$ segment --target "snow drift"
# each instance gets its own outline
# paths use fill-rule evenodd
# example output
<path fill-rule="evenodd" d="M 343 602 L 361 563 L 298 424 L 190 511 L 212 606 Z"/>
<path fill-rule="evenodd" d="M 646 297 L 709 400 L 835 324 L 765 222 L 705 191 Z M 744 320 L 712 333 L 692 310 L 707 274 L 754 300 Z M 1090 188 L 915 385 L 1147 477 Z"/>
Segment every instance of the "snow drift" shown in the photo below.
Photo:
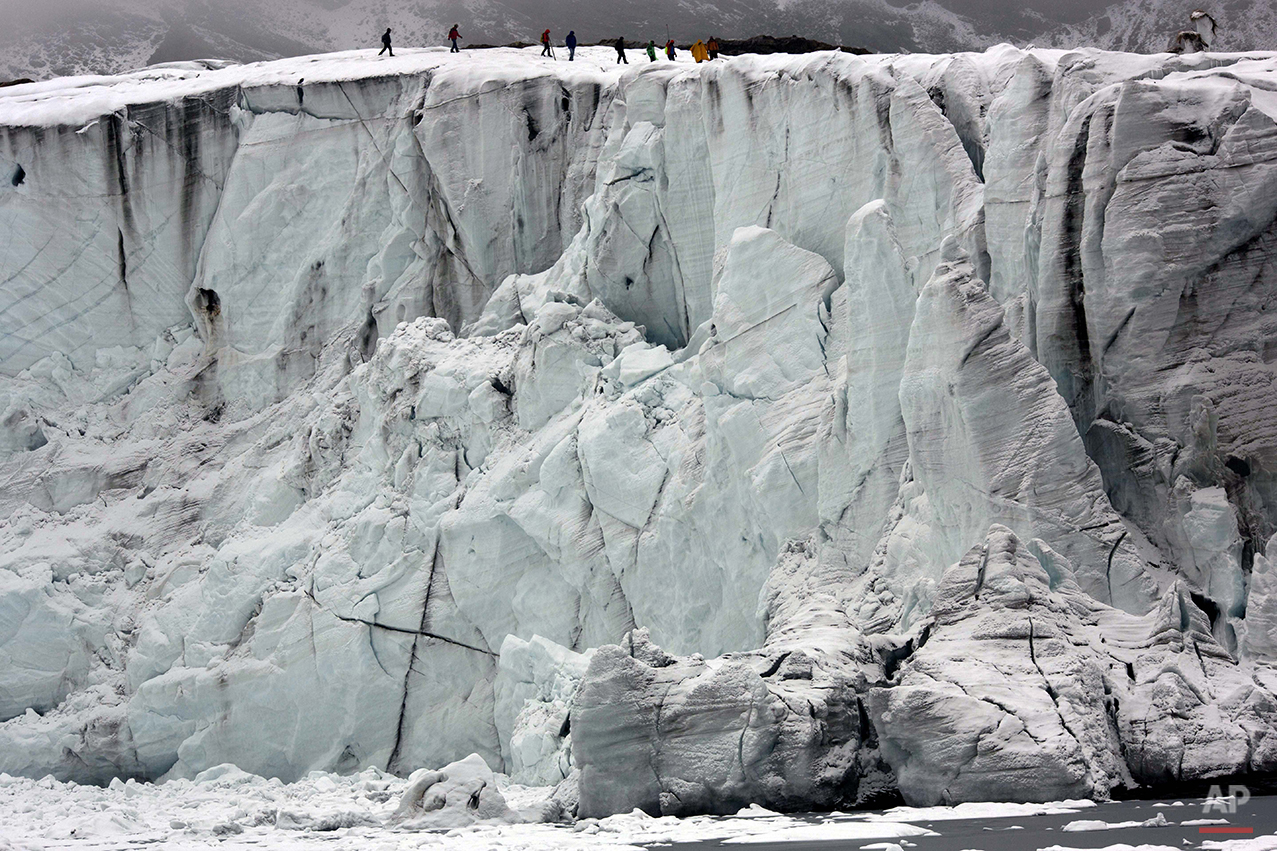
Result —
<path fill-rule="evenodd" d="M 1232 55 L 1146 56 L 995 48 L 982 55 L 746 57 L 699 66 L 663 62 L 617 71 L 596 61 L 542 64 L 532 52 L 412 53 L 381 63 L 356 53 L 205 71 L 175 69 L 11 87 L 0 99 L 0 477 L 0 772 L 77 779 L 188 777 L 223 763 L 291 781 L 313 770 L 413 772 L 473 755 L 524 782 L 561 785 L 557 806 L 583 814 L 729 812 L 751 803 L 787 810 L 845 806 L 900 793 L 911 803 L 1108 796 L 1116 787 L 1277 771 L 1277 593 L 1269 541 L 1277 530 L 1277 388 L 1268 305 L 1277 289 L 1277 57 Z M 441 778 L 417 774 L 417 810 Z M 478 794 L 459 779 L 438 801 Z"/>

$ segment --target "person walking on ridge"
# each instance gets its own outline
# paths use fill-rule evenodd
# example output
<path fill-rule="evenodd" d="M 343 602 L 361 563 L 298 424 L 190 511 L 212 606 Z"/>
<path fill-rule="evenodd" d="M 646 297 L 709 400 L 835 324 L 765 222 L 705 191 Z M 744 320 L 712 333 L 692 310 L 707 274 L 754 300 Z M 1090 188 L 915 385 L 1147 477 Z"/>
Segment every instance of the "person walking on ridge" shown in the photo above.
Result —
<path fill-rule="evenodd" d="M 381 39 L 383 46 L 378 56 L 389 52 L 390 58 L 394 56 L 392 47 L 391 46 L 391 29 L 387 28 Z"/>
<path fill-rule="evenodd" d="M 617 64 L 629 64 L 625 54 L 625 43 L 623 37 L 618 37 L 615 42 L 615 48 L 617 52 Z"/>
<path fill-rule="evenodd" d="M 655 63 L 656 59 L 656 47 L 654 41 L 650 39 L 646 47 L 646 51 L 650 61 Z"/>
<path fill-rule="evenodd" d="M 671 61 L 675 61 L 676 57 L 676 53 L 675 44 L 673 39 L 669 39 L 665 46 L 665 51 L 667 58 Z"/>
<path fill-rule="evenodd" d="M 708 58 L 708 51 L 703 41 L 698 39 L 691 48 L 692 55 L 696 63 L 700 63 Z"/>
<path fill-rule="evenodd" d="M 460 51 L 457 43 L 460 37 L 459 30 L 459 25 L 454 24 L 448 34 L 448 38 L 451 42 L 451 46 L 450 53 L 459 53 Z"/>
<path fill-rule="evenodd" d="M 707 42 L 706 46 L 708 51 L 709 59 L 714 60 L 718 58 L 719 54 L 719 44 L 715 36 L 711 36 L 710 40 Z"/>
<path fill-rule="evenodd" d="M 570 30 L 565 40 L 565 44 L 569 50 L 569 61 L 574 61 L 574 55 L 577 44 L 577 39 L 574 30 Z"/>
<path fill-rule="evenodd" d="M 554 57 L 551 46 L 551 42 L 550 29 L 547 28 L 543 33 L 541 37 L 541 42 L 543 46 L 543 50 L 540 56 L 548 56 L 553 59 Z"/>

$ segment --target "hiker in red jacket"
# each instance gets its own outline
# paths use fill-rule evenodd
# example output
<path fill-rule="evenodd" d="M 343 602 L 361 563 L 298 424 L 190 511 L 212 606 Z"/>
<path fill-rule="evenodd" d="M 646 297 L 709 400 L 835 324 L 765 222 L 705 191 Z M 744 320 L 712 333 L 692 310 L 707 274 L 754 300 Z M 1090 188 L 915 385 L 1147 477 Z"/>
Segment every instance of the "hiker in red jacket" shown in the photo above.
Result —
<path fill-rule="evenodd" d="M 541 56 L 547 56 L 554 58 L 551 46 L 550 29 L 547 28 L 543 33 L 541 37 L 541 42 L 543 46 L 543 50 Z"/>
<path fill-rule="evenodd" d="M 451 42 L 451 48 L 450 53 L 456 53 L 460 52 L 458 45 L 458 41 L 460 37 L 459 30 L 459 25 L 454 24 L 451 29 L 448 35 L 448 38 Z"/>

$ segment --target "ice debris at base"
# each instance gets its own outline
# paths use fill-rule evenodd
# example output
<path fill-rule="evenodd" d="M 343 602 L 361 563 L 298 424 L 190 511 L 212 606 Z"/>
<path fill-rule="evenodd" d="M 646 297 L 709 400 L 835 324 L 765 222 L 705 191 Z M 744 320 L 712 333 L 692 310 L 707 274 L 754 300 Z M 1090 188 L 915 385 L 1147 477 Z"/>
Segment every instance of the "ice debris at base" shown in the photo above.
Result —
<path fill-rule="evenodd" d="M 760 57 L 615 69 L 588 50 L 577 63 L 541 63 L 532 51 L 414 52 L 380 63 L 359 52 L 210 70 L 176 68 L 8 87 L 0 107 L 0 405 L 0 772 L 99 783 L 127 777 L 191 783 L 223 764 L 290 782 L 323 772 L 434 770 L 472 754 L 519 782 L 558 785 L 537 813 L 594 817 L 837 808 L 903 796 L 908 804 L 1107 797 L 1119 787 L 1277 771 L 1277 442 L 1274 293 L 1277 283 L 1277 56 L 1200 53 L 1174 57 L 1002 47 L 978 55 Z M 458 775 L 420 788 L 446 815 L 469 786 Z"/>
<path fill-rule="evenodd" d="M 1097 851 L 1181 851 L 1181 849 L 1166 845 L 1150 845 L 1144 844 L 1137 846 L 1124 843 L 1118 843 L 1093 850 Z M 1052 845 L 1038 851 L 1084 851 L 1084 849 L 1070 846 Z M 1214 847 L 1208 842 L 1203 844 L 1204 848 Z M 1230 851 L 1249 851 L 1242 847 L 1241 849 L 1230 849 Z"/>
<path fill-rule="evenodd" d="M 496 851 L 568 851 L 605 848 L 627 851 L 664 844 L 815 836 L 820 839 L 863 838 L 862 845 L 872 840 L 936 834 L 881 813 L 869 820 L 843 813 L 797 818 L 755 808 L 734 818 L 655 818 L 639 811 L 565 824 L 544 816 L 552 788 L 515 785 L 473 756 L 435 771 L 423 770 L 416 779 L 434 780 L 442 773 L 449 779 L 424 784 L 369 768 L 350 776 L 313 772 L 292 784 L 260 777 L 229 765 L 214 766 L 192 779 L 156 784 L 115 779 L 105 788 L 0 775 L 0 848 L 24 851 L 80 847 L 114 851 L 146 845 L 173 849 L 241 849 L 266 847 L 283 851 L 397 851 L 412 848 L 464 851 L 480 848 Z M 988 804 L 980 817 L 1021 816 L 1024 812 Z M 1055 804 L 1059 812 L 1076 812 L 1075 801 Z M 429 810 L 431 797 L 444 804 Z M 481 801 L 470 808 L 477 787 Z"/>
<path fill-rule="evenodd" d="M 450 764 L 438 770 L 419 769 L 408 776 L 408 785 L 392 818 L 396 822 L 402 822 L 416 828 L 452 828 L 468 826 L 483 822 L 515 822 L 520 820 L 510 809 L 498 788 L 495 775 L 479 755 L 473 754 L 464 759 Z"/>
<path fill-rule="evenodd" d="M 1170 824 L 1162 813 L 1152 818 L 1140 821 L 1108 822 L 1101 820 L 1078 820 L 1069 822 L 1059 829 L 1064 832 L 1083 832 L 1145 827 L 1163 827 Z"/>
<path fill-rule="evenodd" d="M 1202 843 L 1203 851 L 1277 851 L 1277 837 L 1272 835 L 1252 839 L 1224 840 L 1217 841 L 1209 840 Z"/>
<path fill-rule="evenodd" d="M 915 836 L 937 836 L 936 832 L 925 828 L 906 824 L 897 824 L 887 828 L 883 823 L 845 822 L 834 825 L 805 825 L 781 828 L 768 832 L 731 837 L 722 841 L 723 845 L 740 844 L 766 844 L 792 842 L 811 842 L 816 841 L 847 842 L 885 837 L 897 838 Z"/>
<path fill-rule="evenodd" d="M 994 802 L 968 802 L 950 806 L 924 807 L 894 807 L 879 814 L 870 814 L 865 817 L 871 820 L 879 819 L 891 821 L 920 822 L 944 821 L 948 820 L 1023 817 L 1039 815 L 1062 815 L 1096 807 L 1096 802 L 1089 800 L 1065 800 L 1043 803 Z"/>

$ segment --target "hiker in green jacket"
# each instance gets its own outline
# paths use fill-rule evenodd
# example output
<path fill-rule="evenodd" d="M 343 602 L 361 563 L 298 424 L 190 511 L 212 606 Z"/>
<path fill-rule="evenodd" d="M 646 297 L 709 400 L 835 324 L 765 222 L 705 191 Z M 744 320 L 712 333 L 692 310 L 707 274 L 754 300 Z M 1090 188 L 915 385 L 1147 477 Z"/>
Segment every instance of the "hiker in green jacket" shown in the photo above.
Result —
<path fill-rule="evenodd" d="M 650 61 L 655 62 L 656 60 L 656 48 L 654 40 L 649 40 L 649 42 L 645 49 Z"/>

